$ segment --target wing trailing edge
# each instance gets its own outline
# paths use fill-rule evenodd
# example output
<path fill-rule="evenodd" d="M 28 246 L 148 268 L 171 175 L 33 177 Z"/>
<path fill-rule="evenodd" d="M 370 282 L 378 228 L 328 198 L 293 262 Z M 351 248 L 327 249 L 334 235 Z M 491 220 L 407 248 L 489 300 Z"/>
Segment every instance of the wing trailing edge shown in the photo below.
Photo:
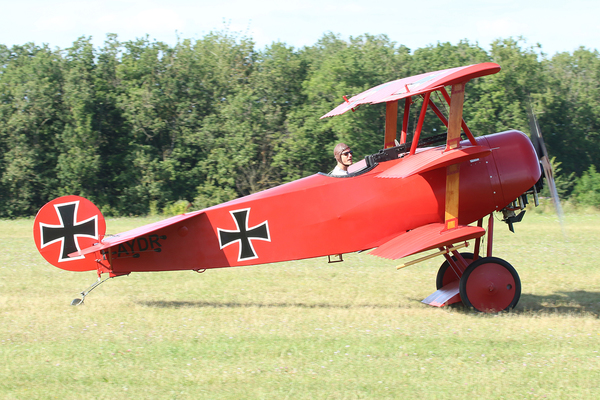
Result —
<path fill-rule="evenodd" d="M 432 223 L 401 234 L 393 238 L 372 251 L 370 254 L 387 259 L 398 259 L 424 251 L 451 245 L 458 242 L 479 238 L 485 234 L 485 228 L 474 226 L 459 226 L 454 229 L 446 230 L 446 224 L 442 223 Z"/>

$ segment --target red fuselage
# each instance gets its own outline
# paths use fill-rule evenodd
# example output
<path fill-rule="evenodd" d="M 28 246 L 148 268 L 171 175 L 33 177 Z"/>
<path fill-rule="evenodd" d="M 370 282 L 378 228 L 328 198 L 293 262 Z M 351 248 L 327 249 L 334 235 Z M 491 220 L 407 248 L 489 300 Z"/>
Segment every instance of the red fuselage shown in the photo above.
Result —
<path fill-rule="evenodd" d="M 131 239 L 107 249 L 107 259 L 112 273 L 117 274 L 138 271 L 152 271 L 202 269 L 260 264 L 346 253 L 373 248 L 402 233 L 428 224 L 444 222 L 446 183 L 446 168 L 442 167 L 401 178 L 380 176 L 383 172 L 407 160 L 407 157 L 379 163 L 369 170 L 346 177 L 334 177 L 323 174 L 317 174 L 286 184 L 203 210 L 179 216 L 103 240 L 104 245 L 131 235 Z M 459 224 L 466 225 L 503 208 L 533 186 L 541 176 L 538 159 L 528 137 L 516 130 L 476 138 L 478 144 L 492 150 L 487 156 L 461 162 L 460 168 Z M 441 151 L 431 147 L 408 157 L 426 158 L 429 151 Z M 145 232 L 141 237 L 134 234 L 139 231 Z"/>

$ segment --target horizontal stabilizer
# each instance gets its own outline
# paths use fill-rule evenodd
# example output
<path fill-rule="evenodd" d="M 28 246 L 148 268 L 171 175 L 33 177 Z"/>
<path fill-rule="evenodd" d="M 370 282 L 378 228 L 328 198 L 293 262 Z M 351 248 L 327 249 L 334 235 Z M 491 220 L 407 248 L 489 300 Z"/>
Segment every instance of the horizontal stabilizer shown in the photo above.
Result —
<path fill-rule="evenodd" d="M 448 303 L 451 299 L 459 294 L 459 280 L 454 280 L 449 283 L 432 294 L 423 300 L 422 299 L 422 303 L 437 307 L 441 307 Z M 452 301 L 452 303 L 456 301 Z"/>
<path fill-rule="evenodd" d="M 160 229 L 191 218 L 203 213 L 203 211 L 197 211 L 172 217 L 165 220 L 156 222 L 115 235 L 107 236 L 99 243 L 95 245 L 70 254 L 71 257 L 83 255 L 106 249 L 124 243 L 133 239 L 156 231 Z"/>
<path fill-rule="evenodd" d="M 486 156 L 491 152 L 490 148 L 483 146 L 466 146 L 456 149 L 446 150 L 442 147 L 432 148 L 412 156 L 406 157 L 396 165 L 386 170 L 377 176 L 379 178 L 403 178 L 436 169 L 441 168 Z"/>
<path fill-rule="evenodd" d="M 384 258 L 391 259 L 398 259 L 424 251 L 450 245 L 459 242 L 477 238 L 485 235 L 485 228 L 474 226 L 459 226 L 454 229 L 446 230 L 445 223 L 432 223 L 401 234 L 397 236 L 373 250 L 370 254 Z"/>

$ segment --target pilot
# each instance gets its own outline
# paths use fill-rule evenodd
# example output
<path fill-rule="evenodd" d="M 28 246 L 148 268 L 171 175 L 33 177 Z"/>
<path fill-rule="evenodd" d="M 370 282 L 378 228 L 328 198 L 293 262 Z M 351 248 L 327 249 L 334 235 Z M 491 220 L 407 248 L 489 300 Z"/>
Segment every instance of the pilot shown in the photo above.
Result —
<path fill-rule="evenodd" d="M 349 146 L 343 143 L 340 143 L 335 146 L 334 151 L 334 156 L 337 162 L 336 166 L 330 174 L 330 175 L 335 176 L 339 176 L 348 175 L 348 167 L 353 164 L 353 160 L 352 155 L 353 153 Z"/>

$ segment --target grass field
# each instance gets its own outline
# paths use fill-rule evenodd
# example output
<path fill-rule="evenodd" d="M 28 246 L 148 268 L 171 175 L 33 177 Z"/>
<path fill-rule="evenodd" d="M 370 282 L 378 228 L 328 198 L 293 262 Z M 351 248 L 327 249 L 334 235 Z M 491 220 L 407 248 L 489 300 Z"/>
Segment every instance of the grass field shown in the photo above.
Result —
<path fill-rule="evenodd" d="M 600 214 L 567 214 L 567 238 L 563 237 L 554 215 L 534 213 L 515 226 L 516 235 L 497 222 L 494 255 L 510 262 L 519 271 L 523 289 L 520 303 L 513 312 L 492 315 L 475 313 L 461 308 L 433 308 L 419 302 L 434 291 L 437 269 L 444 259 L 438 258 L 396 272 L 397 263 L 362 254 L 346 254 L 344 263 L 330 264 L 324 259 L 208 271 L 204 273 L 184 272 L 133 274 L 108 281 L 93 292 L 82 306 L 72 307 L 69 302 L 96 279 L 95 272 L 77 273 L 62 271 L 47 264 L 36 251 L 31 232 L 32 220 L 0 221 L 0 355 L 0 399 L 423 399 L 506 398 L 592 399 L 600 397 L 600 256 Z M 149 219 L 108 219 L 109 234 L 147 223 Z"/>

